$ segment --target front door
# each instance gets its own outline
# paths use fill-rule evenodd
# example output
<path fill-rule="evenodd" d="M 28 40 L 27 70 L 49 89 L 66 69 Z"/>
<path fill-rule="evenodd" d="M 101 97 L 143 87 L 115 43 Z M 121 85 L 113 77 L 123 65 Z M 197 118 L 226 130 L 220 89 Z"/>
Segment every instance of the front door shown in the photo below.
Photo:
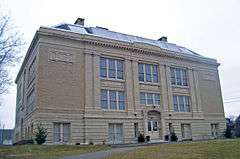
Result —
<path fill-rule="evenodd" d="M 149 135 L 151 140 L 158 139 L 159 139 L 159 128 L 158 124 L 159 126 L 158 120 L 154 119 L 149 119 L 148 122 L 148 135 Z"/>
<path fill-rule="evenodd" d="M 115 123 L 110 123 L 109 126 L 109 135 L 110 143 L 115 144 L 122 143 L 123 141 L 123 124 Z"/>
<path fill-rule="evenodd" d="M 146 136 L 150 136 L 150 140 L 158 140 L 162 137 L 159 136 L 161 135 L 160 132 L 161 132 L 160 129 L 161 122 L 160 117 L 160 112 L 153 110 L 152 110 L 148 112 L 147 115 L 147 125 L 146 130 L 147 128 L 147 132 Z"/>

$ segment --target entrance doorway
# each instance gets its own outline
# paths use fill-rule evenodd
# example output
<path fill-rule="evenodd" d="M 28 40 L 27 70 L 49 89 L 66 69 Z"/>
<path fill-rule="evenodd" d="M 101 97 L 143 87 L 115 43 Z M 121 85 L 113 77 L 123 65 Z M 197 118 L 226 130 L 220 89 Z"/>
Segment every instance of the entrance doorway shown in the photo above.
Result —
<path fill-rule="evenodd" d="M 153 140 L 159 140 L 160 138 L 161 133 L 160 128 L 160 112 L 156 111 L 149 111 L 147 115 L 148 115 L 147 128 L 147 136 L 150 136 L 150 139 Z"/>

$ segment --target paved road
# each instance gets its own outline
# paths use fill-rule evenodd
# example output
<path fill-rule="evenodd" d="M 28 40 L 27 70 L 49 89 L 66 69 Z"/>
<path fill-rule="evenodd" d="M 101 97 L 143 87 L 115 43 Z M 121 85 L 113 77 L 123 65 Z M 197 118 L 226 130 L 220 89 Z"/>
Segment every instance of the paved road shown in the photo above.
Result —
<path fill-rule="evenodd" d="M 114 154 L 120 153 L 128 151 L 139 148 L 140 147 L 126 147 L 124 148 L 115 148 L 108 150 L 95 152 L 82 154 L 74 156 L 68 156 L 60 159 L 103 159 Z"/>

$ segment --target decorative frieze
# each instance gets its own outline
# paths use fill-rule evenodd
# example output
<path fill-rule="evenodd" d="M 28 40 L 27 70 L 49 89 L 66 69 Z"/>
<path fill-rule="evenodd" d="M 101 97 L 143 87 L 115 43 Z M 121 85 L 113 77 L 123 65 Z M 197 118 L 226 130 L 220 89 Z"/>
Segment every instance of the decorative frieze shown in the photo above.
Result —
<path fill-rule="evenodd" d="M 74 61 L 73 54 L 60 50 L 50 50 L 49 53 L 49 60 L 51 61 L 64 62 L 69 63 L 73 63 Z"/>

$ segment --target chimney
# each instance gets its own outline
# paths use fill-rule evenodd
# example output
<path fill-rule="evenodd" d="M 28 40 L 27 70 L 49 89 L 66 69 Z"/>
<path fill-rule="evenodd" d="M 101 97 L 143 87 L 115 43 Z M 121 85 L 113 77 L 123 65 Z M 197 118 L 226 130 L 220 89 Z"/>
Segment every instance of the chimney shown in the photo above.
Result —
<path fill-rule="evenodd" d="M 163 36 L 159 39 L 157 40 L 160 41 L 167 42 L 167 37 L 166 36 Z"/>
<path fill-rule="evenodd" d="M 77 18 L 77 19 L 74 24 L 80 25 L 84 26 L 84 19 L 82 18 Z"/>

